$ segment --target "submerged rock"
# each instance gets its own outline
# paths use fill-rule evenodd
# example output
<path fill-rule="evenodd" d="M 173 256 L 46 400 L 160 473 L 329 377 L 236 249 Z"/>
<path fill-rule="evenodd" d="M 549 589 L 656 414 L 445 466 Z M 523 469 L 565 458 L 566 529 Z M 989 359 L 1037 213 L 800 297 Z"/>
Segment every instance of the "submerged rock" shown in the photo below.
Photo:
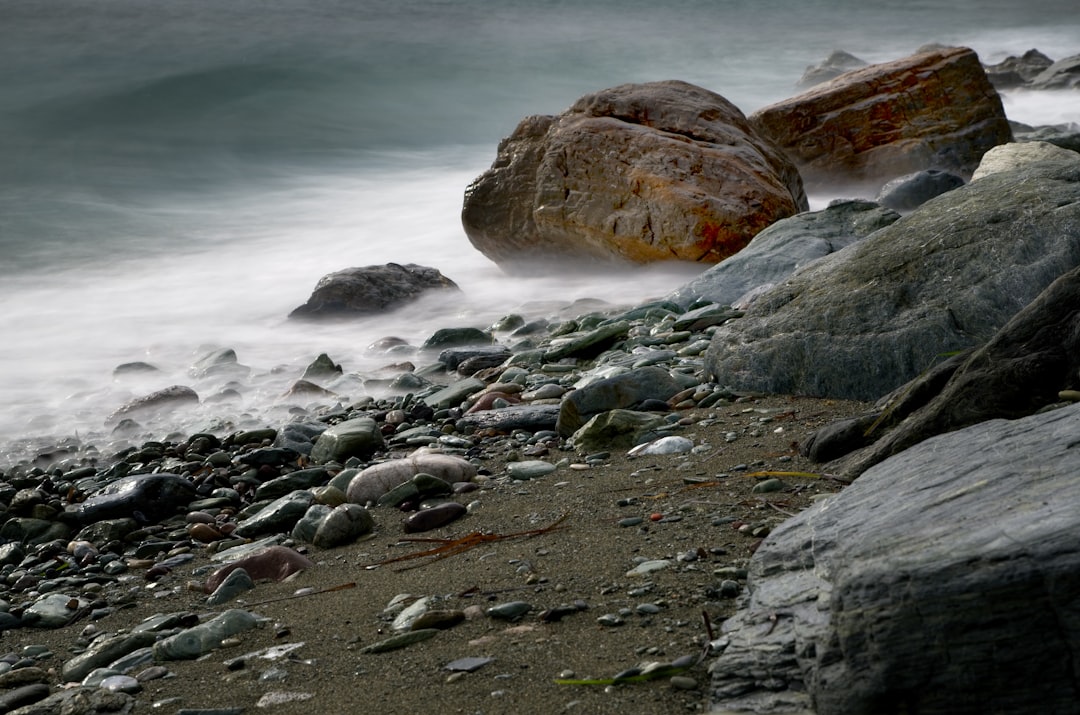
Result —
<path fill-rule="evenodd" d="M 384 265 L 350 268 L 327 275 L 321 278 L 307 302 L 290 312 L 289 318 L 313 320 L 339 319 L 380 313 L 403 306 L 430 291 L 459 291 L 458 286 L 434 268 L 411 264 L 388 263 Z"/>
<path fill-rule="evenodd" d="M 512 135 L 501 143 L 493 166 L 467 188 L 461 217 L 471 244 L 506 270 L 525 271 L 544 263 L 629 261 L 638 263 L 677 260 L 714 263 L 740 250 L 761 228 L 808 207 L 798 172 L 770 143 L 761 139 L 740 111 L 723 97 L 682 81 L 622 85 L 585 96 L 560 116 L 532 116 L 522 121 Z"/>
<path fill-rule="evenodd" d="M 779 526 L 763 543 L 750 562 L 749 599 L 724 626 L 723 651 L 711 666 L 714 710 L 768 712 L 782 705 L 835 714 L 889 712 L 900 702 L 907 711 L 935 715 L 980 715 L 987 712 L 1069 712 L 1075 708 L 1075 676 L 1070 655 L 1080 647 L 1080 627 L 1060 614 L 1073 612 L 1080 583 L 1080 551 L 1074 545 L 1080 522 L 1080 483 L 1075 478 L 1075 436 L 1080 430 L 1080 405 L 1013 421 L 997 420 L 933 438 L 869 470 L 851 486 Z"/>
<path fill-rule="evenodd" d="M 725 306 L 741 303 L 755 292 L 766 290 L 783 281 L 797 270 L 817 259 L 835 252 L 896 221 L 901 216 L 893 210 L 865 200 L 837 200 L 821 211 L 803 213 L 777 222 L 756 235 L 749 245 L 737 254 L 708 269 L 698 277 L 671 293 L 667 298 L 687 307 L 698 301 L 708 301 Z"/>
<path fill-rule="evenodd" d="M 816 263 L 755 300 L 741 318 L 718 327 L 705 358 L 707 375 L 732 389 L 868 400 L 876 399 L 919 375 L 948 353 L 972 347 L 988 339 L 1054 280 L 1080 263 L 1080 165 L 1037 163 L 1012 171 L 990 175 L 942 195 L 858 243 Z"/>

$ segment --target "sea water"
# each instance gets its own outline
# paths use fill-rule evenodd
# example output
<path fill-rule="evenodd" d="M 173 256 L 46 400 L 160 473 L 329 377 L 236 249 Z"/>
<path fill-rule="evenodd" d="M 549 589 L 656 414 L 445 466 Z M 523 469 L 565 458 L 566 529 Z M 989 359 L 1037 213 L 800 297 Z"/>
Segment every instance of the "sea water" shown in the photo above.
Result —
<path fill-rule="evenodd" d="M 678 265 L 585 274 L 506 275 L 470 245 L 459 223 L 464 188 L 493 160 L 498 142 L 527 114 L 557 114 L 585 93 L 623 83 L 679 78 L 721 93 L 747 113 L 790 95 L 805 68 L 841 48 L 871 63 L 898 58 L 929 42 L 970 46 L 989 64 L 1035 47 L 1055 59 L 1080 52 L 1080 19 L 1071 0 L 914 2 L 719 0 L 676 1 L 440 0 L 169 0 L 0 0 L 0 442 L 76 434 L 85 440 L 109 435 L 104 417 L 128 399 L 172 384 L 191 384 L 188 368 L 211 349 L 231 348 L 254 375 L 239 404 L 208 406 L 182 428 L 280 419 L 281 395 L 317 354 L 326 352 L 348 372 L 365 374 L 380 363 L 365 347 L 390 334 L 417 344 L 439 327 L 489 324 L 507 312 L 543 313 L 582 297 L 622 306 L 664 295 L 702 268 Z M 305 300 L 320 277 L 337 269 L 386 263 L 416 263 L 437 268 L 463 289 L 459 301 L 429 301 L 393 314 L 330 325 L 290 322 L 286 314 Z M 1033 124 L 1080 122 L 1077 93 L 1013 92 L 1003 96 L 1009 118 Z M 113 379 L 116 366 L 137 360 L 153 364 L 160 372 L 134 379 Z M 818 208 L 831 197 L 812 196 Z"/>

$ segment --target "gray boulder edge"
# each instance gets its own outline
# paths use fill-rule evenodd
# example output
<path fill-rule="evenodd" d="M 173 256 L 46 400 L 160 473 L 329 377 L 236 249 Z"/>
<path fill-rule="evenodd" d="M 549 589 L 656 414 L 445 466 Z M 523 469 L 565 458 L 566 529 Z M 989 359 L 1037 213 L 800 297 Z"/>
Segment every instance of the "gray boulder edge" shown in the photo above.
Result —
<path fill-rule="evenodd" d="M 850 487 L 782 524 L 763 542 L 750 563 L 749 597 L 724 627 L 726 648 L 712 664 L 714 712 L 766 711 L 793 700 L 823 715 L 897 711 L 958 715 L 992 712 L 1075 712 L 1078 692 L 1074 655 L 1080 645 L 1080 549 L 1074 536 L 1080 528 L 1080 483 L 1074 477 L 1080 462 L 1080 408 L 1079 404 L 1014 421 L 996 420 L 935 437 L 869 470 Z"/>
<path fill-rule="evenodd" d="M 754 301 L 741 319 L 724 324 L 715 333 L 705 359 L 707 376 L 730 389 L 872 401 L 916 377 L 946 354 L 982 344 L 1056 278 L 1080 264 L 1080 163 L 1065 166 L 1055 163 L 1035 163 L 1016 170 L 991 175 L 939 196 L 860 242 L 820 260 Z"/>

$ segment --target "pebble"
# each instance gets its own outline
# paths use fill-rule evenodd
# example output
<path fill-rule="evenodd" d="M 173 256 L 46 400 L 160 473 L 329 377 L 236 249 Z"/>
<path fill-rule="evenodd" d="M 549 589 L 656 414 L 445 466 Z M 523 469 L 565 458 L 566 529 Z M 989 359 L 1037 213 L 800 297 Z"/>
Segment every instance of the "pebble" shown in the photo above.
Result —
<path fill-rule="evenodd" d="M 668 568 L 673 563 L 669 560 L 661 559 L 642 562 L 626 573 L 626 577 L 635 577 L 647 575 L 656 571 Z"/>
<path fill-rule="evenodd" d="M 738 397 L 699 376 L 710 332 L 684 321 L 670 304 L 659 303 L 614 316 L 593 312 L 572 320 L 519 321 L 519 329 L 529 328 L 529 347 L 497 348 L 499 362 L 472 376 L 462 373 L 444 388 L 434 371 L 410 364 L 397 384 L 405 394 L 345 401 L 352 388 L 326 387 L 344 398 L 334 406 L 292 410 L 280 430 L 247 424 L 219 437 L 208 433 L 139 444 L 116 456 L 48 463 L 45 456 L 8 470 L 0 464 L 0 493 L 8 488 L 9 528 L 19 537 L 0 547 L 0 631 L 21 627 L 60 628 L 79 619 L 79 637 L 48 672 L 39 665 L 52 654 L 47 648 L 33 649 L 0 664 L 0 703 L 13 703 L 16 691 L 29 687 L 37 700 L 48 694 L 39 687 L 61 675 L 67 682 L 94 682 L 127 697 L 144 683 L 174 675 L 169 661 L 204 657 L 215 649 L 245 642 L 245 632 L 265 622 L 255 613 L 239 609 L 214 614 L 163 613 L 124 632 L 106 630 L 133 599 L 168 599 L 182 592 L 185 579 L 215 607 L 232 601 L 265 580 L 283 580 L 316 564 L 334 566 L 339 558 L 327 549 L 359 541 L 375 527 L 415 533 L 445 526 L 468 514 L 469 530 L 483 531 L 484 495 L 491 489 L 542 491 L 523 484 L 561 469 L 560 492 L 568 494 L 583 480 L 607 477 L 613 456 L 603 442 L 575 455 L 556 422 L 560 400 L 593 381 L 639 369 L 668 372 L 679 392 L 671 400 L 651 399 L 641 406 L 658 411 L 655 439 L 629 451 L 634 458 L 686 455 L 661 468 L 665 460 L 639 460 L 630 495 L 617 501 L 630 514 L 617 520 L 618 528 L 639 528 L 618 538 L 647 543 L 659 533 L 677 540 L 673 560 L 636 558 L 627 578 L 638 578 L 630 592 L 635 605 L 596 617 L 602 627 L 648 622 L 671 606 L 643 577 L 679 562 L 681 571 L 706 571 L 707 554 L 718 553 L 709 543 L 677 542 L 694 532 L 682 527 L 656 527 L 710 518 L 716 526 L 733 523 L 729 516 L 708 517 L 693 503 L 642 508 L 647 490 L 669 471 L 703 483 L 723 478 L 696 473 L 696 462 L 722 450 L 695 441 L 694 428 L 737 418 L 724 441 L 770 436 L 770 414 L 723 415 L 721 403 Z M 450 609 L 440 597 L 412 595 L 385 609 L 394 636 L 357 649 L 364 654 L 382 653 L 418 643 L 478 615 L 517 624 L 497 630 L 540 640 L 543 626 L 518 623 L 535 610 L 540 624 L 574 617 L 590 608 L 583 600 L 537 607 L 526 601 L 482 602 Z M 270 683 L 290 675 L 285 667 L 248 668 L 252 662 L 285 658 L 303 644 L 284 644 L 224 661 L 231 674 Z M 439 469 L 417 461 L 392 479 L 359 490 L 360 476 L 388 469 L 407 448 L 424 445 L 441 450 Z M 466 408 L 481 401 L 540 421 L 496 429 L 463 419 Z M 515 578 L 544 594 L 546 551 L 527 547 L 512 564 Z M 745 573 L 716 568 L 713 592 L 730 599 L 740 592 Z M 263 709 L 319 697 L 309 692 L 273 690 L 265 692 L 255 706 Z M 226 349 L 198 367 L 201 372 L 225 369 L 237 392 L 247 387 L 236 372 Z M 449 500 L 400 517 L 395 508 L 473 491 L 477 498 L 467 507 Z M 492 658 L 469 656 L 446 664 L 451 678 L 483 668 Z M 175 700 L 153 703 L 183 714 L 234 715 L 246 708 L 178 709 Z M 511 454 L 504 475 L 483 471 L 484 459 Z M 399 343 L 392 360 L 417 359 L 423 353 Z M 573 599 L 574 583 L 557 583 L 547 591 Z M 207 555 L 222 568 L 191 567 L 196 554 Z M 693 678 L 674 676 L 672 688 L 697 689 Z M 344 438 L 352 430 L 370 446 L 353 449 Z M 601 596 L 627 592 L 625 583 L 602 587 Z M 768 532 L 766 524 L 752 524 L 744 532 L 756 537 Z M 335 374 L 326 378 L 361 385 L 361 377 Z M 121 485 L 126 501 L 109 497 L 109 484 Z M 163 490 L 161 498 L 144 498 L 151 484 Z M 296 607 L 320 608 L 318 601 L 304 598 Z M 55 519 L 64 509 L 78 515 L 78 519 Z"/>
<path fill-rule="evenodd" d="M 514 621 L 518 621 L 527 613 L 532 610 L 532 605 L 521 600 L 504 603 L 488 608 L 486 612 L 488 616 L 499 620 Z"/>

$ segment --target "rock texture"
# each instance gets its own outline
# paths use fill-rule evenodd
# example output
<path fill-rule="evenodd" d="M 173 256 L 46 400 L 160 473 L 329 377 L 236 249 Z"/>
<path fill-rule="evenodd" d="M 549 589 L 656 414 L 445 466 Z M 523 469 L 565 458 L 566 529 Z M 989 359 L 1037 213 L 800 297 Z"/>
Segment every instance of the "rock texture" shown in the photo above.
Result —
<path fill-rule="evenodd" d="M 376 313 L 401 307 L 431 290 L 458 290 L 458 286 L 436 269 L 413 264 L 402 265 L 389 263 L 384 265 L 350 268 L 326 275 L 319 281 L 307 302 L 290 313 L 289 318 L 318 319 L 337 319 Z"/>
<path fill-rule="evenodd" d="M 1080 55 L 1074 55 L 1054 62 L 1031 80 L 1030 88 L 1043 90 L 1052 89 L 1080 89 Z"/>
<path fill-rule="evenodd" d="M 772 144 L 761 139 L 736 107 L 717 94 L 681 81 L 622 85 L 583 97 L 561 116 L 528 116 L 500 146 L 494 164 L 466 189 L 462 218 L 468 238 L 478 250 L 507 270 L 522 271 L 543 262 L 594 261 L 646 262 L 679 260 L 715 263 L 741 249 L 756 233 L 777 220 L 808 208 L 799 173 Z"/>
<path fill-rule="evenodd" d="M 762 296 L 749 307 L 744 317 L 718 327 L 706 356 L 706 369 L 720 383 L 736 389 L 868 400 L 874 400 L 910 380 L 940 360 L 943 354 L 982 344 L 1058 277 L 1080 264 L 1080 166 L 1050 162 L 991 175 L 940 196 L 860 242 L 818 262 Z"/>
<path fill-rule="evenodd" d="M 968 48 L 945 48 L 849 72 L 794 97 L 759 110 L 748 118 L 761 134 L 775 141 L 793 159 L 807 184 L 852 184 L 885 179 L 925 169 L 939 169 L 968 178 L 985 151 L 1012 139 L 999 96 L 989 82 L 975 53 Z"/>
<path fill-rule="evenodd" d="M 724 305 L 741 304 L 743 299 L 749 299 L 751 292 L 768 289 L 788 278 L 793 272 L 817 259 L 839 250 L 890 224 L 901 216 L 868 200 L 835 201 L 825 210 L 805 213 L 779 221 L 755 236 L 748 246 L 737 254 L 712 267 L 667 297 L 685 308 L 697 301 L 708 301 Z"/>
<path fill-rule="evenodd" d="M 1060 392 L 1080 388 L 1080 271 L 1079 267 L 1062 276 L 1012 319 L 984 346 L 978 349 L 957 367 L 938 395 L 927 395 L 923 405 L 870 447 L 849 459 L 843 472 L 853 477 L 888 457 L 932 436 L 995 418 L 1016 418 L 1025 416 L 1058 401 Z M 903 400 L 907 390 L 900 390 L 897 400 Z"/>
<path fill-rule="evenodd" d="M 845 490 L 784 523 L 768 537 L 750 561 L 749 598 L 723 628 L 726 648 L 713 664 L 713 712 L 817 711 L 818 715 L 855 715 L 897 712 L 958 715 L 998 712 L 1075 712 L 1078 694 L 1075 654 L 1080 646 L 1080 551 L 1074 537 L 1080 527 L 1080 483 L 1075 478 L 1080 405 L 1013 421 L 994 421 L 934 438 L 877 466 Z"/>

